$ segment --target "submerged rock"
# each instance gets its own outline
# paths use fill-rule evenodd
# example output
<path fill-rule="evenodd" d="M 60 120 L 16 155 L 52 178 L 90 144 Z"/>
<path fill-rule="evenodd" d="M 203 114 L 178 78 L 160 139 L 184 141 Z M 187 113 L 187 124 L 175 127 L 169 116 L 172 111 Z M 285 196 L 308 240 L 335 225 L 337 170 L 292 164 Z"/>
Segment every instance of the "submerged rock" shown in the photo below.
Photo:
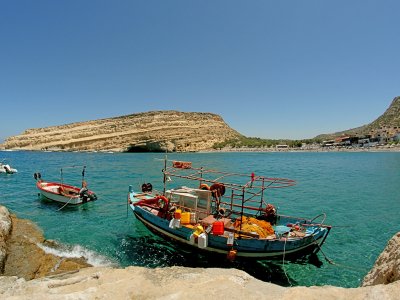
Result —
<path fill-rule="evenodd" d="M 91 266 L 82 258 L 66 258 L 47 253 L 42 249 L 46 242 L 40 229 L 30 221 L 16 218 L 14 215 L 10 215 L 8 211 L 5 207 L 0 206 L 0 262 L 2 267 L 1 271 L 1 275 L 8 276 L 15 276 L 22 277 L 27 280 L 72 271 Z M 7 250 L 5 255 L 1 255 L 3 249 Z M 10 224 L 9 226 L 2 226 L 4 224 Z M 51 245 L 49 242 L 47 246 Z M 10 228 L 7 232 L 8 227 Z"/>

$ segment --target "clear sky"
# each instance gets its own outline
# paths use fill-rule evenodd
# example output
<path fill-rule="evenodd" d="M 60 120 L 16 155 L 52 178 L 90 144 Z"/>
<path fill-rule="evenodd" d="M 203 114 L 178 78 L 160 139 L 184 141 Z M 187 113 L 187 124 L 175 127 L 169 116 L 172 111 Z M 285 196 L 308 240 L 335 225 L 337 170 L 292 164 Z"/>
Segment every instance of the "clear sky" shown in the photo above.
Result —
<path fill-rule="evenodd" d="M 0 0 L 0 141 L 10 136 L 22 133 L 25 129 L 50 126 L 156 110 L 176 110 L 190 112 L 211 112 L 221 115 L 230 126 L 245 135 L 250 137 L 300 139 L 361 126 L 374 120 L 386 110 L 395 96 L 400 95 L 400 27 L 399 23 L 400 1 L 383 0 L 309 0 L 305 1 L 247 0 L 240 1 L 230 0 L 120 0 L 116 1 L 90 0 Z"/>

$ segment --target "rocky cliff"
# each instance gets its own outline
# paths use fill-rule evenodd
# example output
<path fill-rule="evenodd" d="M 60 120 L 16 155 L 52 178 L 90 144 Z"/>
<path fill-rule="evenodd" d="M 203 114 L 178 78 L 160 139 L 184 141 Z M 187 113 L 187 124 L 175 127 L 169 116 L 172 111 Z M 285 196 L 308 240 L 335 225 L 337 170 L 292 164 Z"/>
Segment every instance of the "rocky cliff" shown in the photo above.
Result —
<path fill-rule="evenodd" d="M 0 206 L 0 264 L 13 271 L 0 273 L 7 276 L 0 276 L 0 299 L 163 299 L 249 299 L 286 299 L 290 300 L 301 299 L 317 300 L 324 299 L 399 299 L 400 291 L 399 269 L 400 263 L 399 251 L 400 247 L 400 233 L 396 234 L 390 241 L 371 271 L 364 279 L 363 287 L 357 288 L 344 288 L 329 286 L 315 287 L 292 287 L 288 288 L 265 282 L 256 279 L 244 272 L 236 269 L 192 268 L 175 267 L 150 269 L 141 267 L 130 267 L 123 269 L 90 267 L 86 268 L 84 263 L 62 267 L 59 262 L 49 270 L 50 264 L 38 264 L 35 252 L 41 252 L 41 248 L 32 246 L 42 239 L 38 233 L 33 231 L 27 231 L 27 227 L 15 226 L 16 222 L 24 222 L 10 215 L 5 207 Z M 15 248 L 10 248 L 13 243 L 22 250 L 29 240 L 35 242 L 26 248 L 25 255 L 16 260 L 9 261 L 9 257 L 14 255 Z M 46 260 L 60 262 L 62 258 L 45 254 Z M 27 273 L 32 269 L 38 270 L 33 277 Z M 23 237 L 22 244 L 16 241 L 18 236 Z"/>
<path fill-rule="evenodd" d="M 370 272 L 366 275 L 362 283 L 362 286 L 368 286 L 380 284 L 388 284 L 400 280 L 400 231 L 389 241 L 384 251 L 379 256 Z M 399 297 L 400 299 L 400 292 Z"/>
<path fill-rule="evenodd" d="M 390 137 L 399 132 L 400 132 L 400 96 L 394 98 L 390 106 L 384 113 L 371 123 L 355 128 L 339 132 L 328 134 L 323 134 L 316 137 L 316 138 L 321 139 L 330 139 L 341 136 L 346 135 L 356 135 L 354 136 L 371 135 L 376 136 L 378 135 Z"/>
<path fill-rule="evenodd" d="M 5 207 L 0 205 L 0 275 L 7 276 L 16 276 L 24 278 L 26 280 L 73 271 L 90 266 L 83 258 L 69 258 L 61 257 L 47 253 L 44 249 L 56 249 L 57 245 L 56 242 L 46 241 L 37 226 L 28 220 L 19 219 L 9 213 Z"/>
<path fill-rule="evenodd" d="M 37 150 L 92 151 L 130 151 L 135 152 L 158 151 L 196 151 L 210 149 L 214 144 L 241 136 L 240 134 L 228 126 L 219 115 L 208 113 L 190 113 L 174 111 L 154 111 L 111 118 L 43 128 L 29 129 L 20 135 L 7 138 L 2 146 L 6 149 Z"/>

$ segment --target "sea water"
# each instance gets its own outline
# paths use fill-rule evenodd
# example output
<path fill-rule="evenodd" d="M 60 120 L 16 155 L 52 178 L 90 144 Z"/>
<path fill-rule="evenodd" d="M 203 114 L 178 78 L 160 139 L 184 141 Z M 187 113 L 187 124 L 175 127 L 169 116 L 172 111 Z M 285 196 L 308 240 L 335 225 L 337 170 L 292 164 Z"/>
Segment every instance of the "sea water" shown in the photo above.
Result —
<path fill-rule="evenodd" d="M 332 285 L 346 287 L 357 287 L 370 269 L 390 238 L 400 230 L 400 195 L 399 191 L 400 175 L 400 153 L 355 152 L 299 153 L 282 152 L 272 153 L 178 153 L 168 154 L 169 159 L 192 161 L 194 165 L 226 171 L 293 179 L 297 182 L 297 186 L 272 191 L 267 194 L 267 202 L 273 203 L 281 214 L 312 218 L 326 212 L 325 222 L 333 227 L 320 253 L 312 261 L 239 261 L 231 262 L 189 251 L 153 235 L 141 222 L 137 220 L 127 206 L 127 194 L 129 185 L 138 190 L 143 183 L 151 182 L 154 188 L 162 190 L 162 174 L 164 154 L 150 153 L 92 153 L 28 152 L 22 151 L 0 152 L 0 159 L 6 158 L 9 164 L 18 170 L 18 174 L 0 174 L 0 202 L 19 217 L 32 220 L 43 230 L 45 237 L 62 244 L 63 248 L 58 250 L 46 249 L 67 256 L 85 256 L 95 265 L 162 267 L 171 266 L 236 268 L 243 270 L 259 279 L 283 285 Z M 60 181 L 60 168 L 68 166 L 80 166 L 86 165 L 85 179 L 90 189 L 96 192 L 99 200 L 79 207 L 64 207 L 60 204 L 48 202 L 39 199 L 33 174 L 39 172 L 44 180 Z M 63 181 L 69 184 L 80 185 L 82 178 L 82 167 L 63 168 Z"/>

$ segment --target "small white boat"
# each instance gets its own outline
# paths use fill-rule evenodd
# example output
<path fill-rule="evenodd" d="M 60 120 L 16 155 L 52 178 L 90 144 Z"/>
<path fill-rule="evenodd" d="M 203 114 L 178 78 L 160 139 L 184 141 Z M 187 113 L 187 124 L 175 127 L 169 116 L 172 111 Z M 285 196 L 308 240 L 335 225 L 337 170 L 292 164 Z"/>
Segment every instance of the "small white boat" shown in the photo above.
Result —
<path fill-rule="evenodd" d="M 4 164 L 5 160 L 4 160 L 0 162 L 0 173 L 4 173 L 9 174 L 17 173 L 18 172 L 17 169 L 13 168 L 8 164 Z"/>
<path fill-rule="evenodd" d="M 76 186 L 70 185 L 63 183 L 61 174 L 61 182 L 54 182 L 42 180 L 40 173 L 35 173 L 33 177 L 37 180 L 36 185 L 39 191 L 41 196 L 47 199 L 67 205 L 76 205 L 83 204 L 88 202 L 97 200 L 96 194 L 92 191 L 87 189 L 87 185 L 84 179 L 85 168 L 84 166 L 82 173 L 82 188 Z M 62 175 L 62 168 L 61 173 Z"/>

